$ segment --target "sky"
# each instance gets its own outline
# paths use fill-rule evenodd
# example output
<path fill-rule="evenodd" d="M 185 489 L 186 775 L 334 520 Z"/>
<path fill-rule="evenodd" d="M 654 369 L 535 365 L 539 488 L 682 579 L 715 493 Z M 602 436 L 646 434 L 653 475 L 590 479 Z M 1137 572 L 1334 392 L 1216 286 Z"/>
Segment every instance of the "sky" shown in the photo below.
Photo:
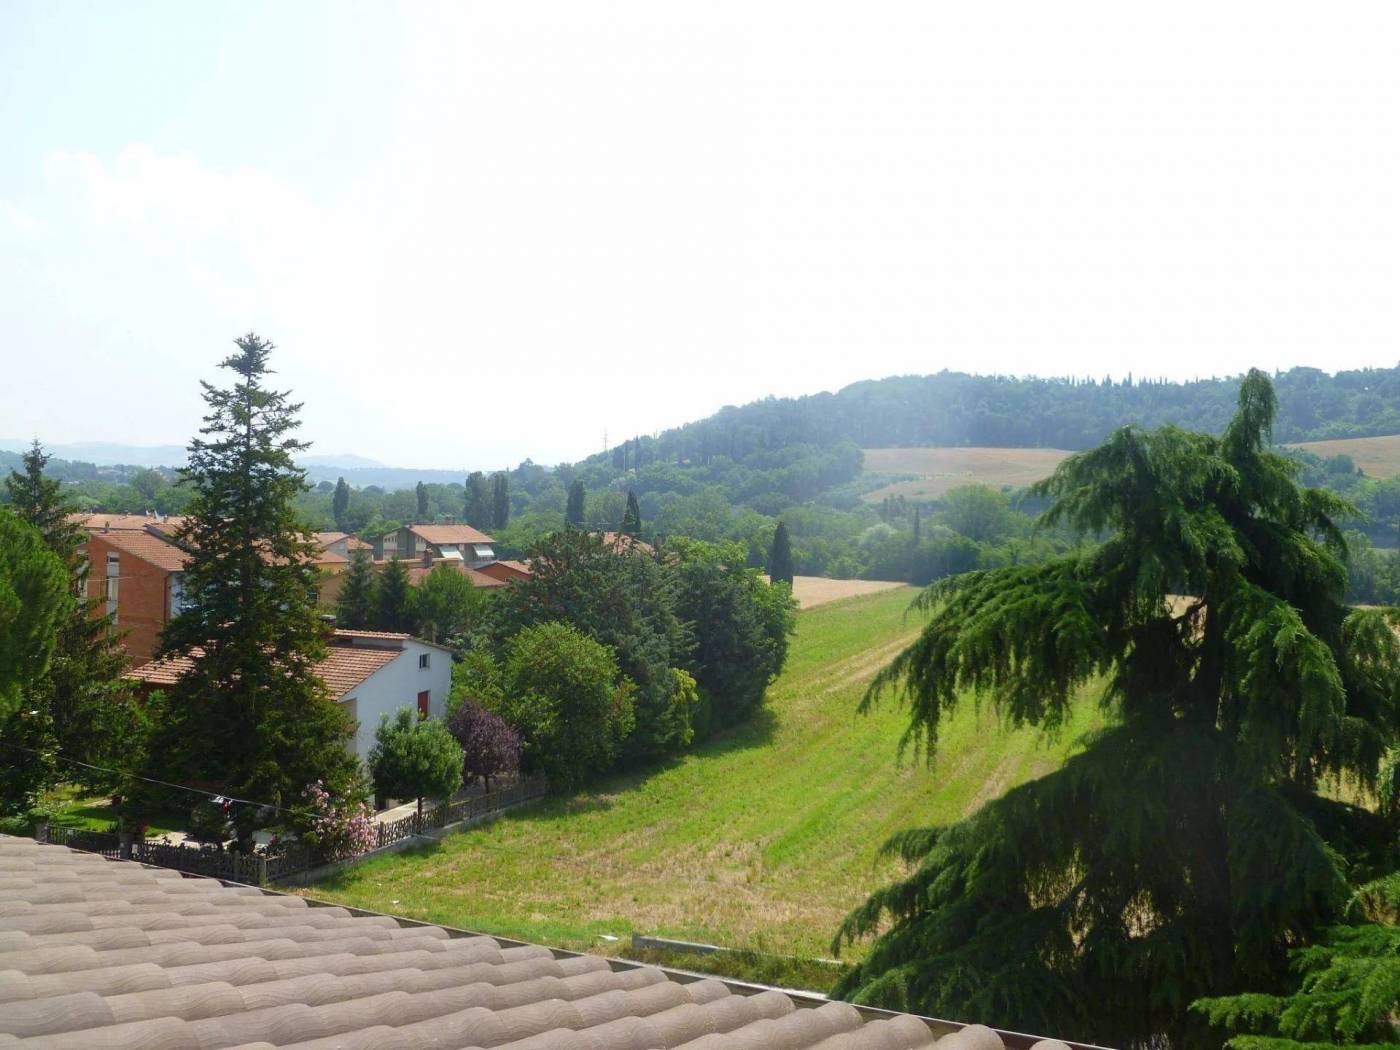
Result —
<path fill-rule="evenodd" d="M 276 382 L 302 402 L 302 434 L 319 454 L 355 453 L 390 465 L 457 469 L 577 460 L 629 435 L 658 431 L 752 399 L 827 391 L 861 379 L 950 369 L 982 373 L 1186 378 L 1306 365 L 1334 370 L 1400 362 L 1400 66 L 1394 60 L 1400 4 L 824 3 L 253 3 L 9 1 L 0 5 L 0 438 L 183 445 L 200 424 L 200 380 L 219 382 L 232 339 L 250 329 L 275 342 Z"/>

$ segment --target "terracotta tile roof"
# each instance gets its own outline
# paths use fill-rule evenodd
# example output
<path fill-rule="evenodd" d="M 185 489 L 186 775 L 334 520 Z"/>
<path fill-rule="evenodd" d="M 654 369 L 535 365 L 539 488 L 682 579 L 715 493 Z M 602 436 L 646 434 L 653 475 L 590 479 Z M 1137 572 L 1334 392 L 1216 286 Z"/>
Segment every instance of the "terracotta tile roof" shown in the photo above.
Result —
<path fill-rule="evenodd" d="M 99 532 L 105 530 L 140 531 L 151 525 L 164 525 L 173 529 L 178 527 L 185 519 L 181 515 L 153 516 L 142 514 L 112 514 L 96 512 L 94 513 L 77 513 L 68 515 L 68 519 L 91 531 Z"/>
<path fill-rule="evenodd" d="M 318 565 L 348 565 L 350 561 L 348 557 L 337 552 L 323 549 L 314 556 L 314 562 Z"/>
<path fill-rule="evenodd" d="M 317 665 L 317 673 L 326 683 L 333 697 L 338 699 L 357 687 L 377 671 L 404 653 L 400 646 L 360 646 L 331 644 L 327 657 Z M 203 653 L 196 647 L 189 655 L 169 657 L 145 664 L 128 672 L 126 677 L 147 685 L 160 687 L 173 685 L 192 668 L 194 660 Z M 337 632 L 337 636 L 404 639 L 406 635 L 377 634 L 370 632 Z"/>
<path fill-rule="evenodd" d="M 0 836 L 0 973 L 0 1043 L 55 1048 L 154 1047 L 176 1050 L 223 1046 L 418 1050 L 494 1046 L 557 1050 L 574 1047 L 789 1048 L 917 1050 L 1003 1050 L 1003 1041 L 992 1029 L 859 1010 L 852 1005 L 706 979 L 422 924 L 404 925 L 391 916 L 364 914 L 246 886 L 231 885 L 9 836 Z"/>
<path fill-rule="evenodd" d="M 335 629 L 335 636 L 351 639 L 355 638 L 374 639 L 390 639 L 402 641 L 412 638 L 411 634 L 400 632 L 383 632 L 342 628 Z"/>
<path fill-rule="evenodd" d="M 187 553 L 161 537 L 145 531 L 114 530 L 106 533 L 92 534 L 117 550 L 120 555 L 130 555 L 168 572 L 178 572 L 183 570 L 190 557 Z"/>
<path fill-rule="evenodd" d="M 498 581 L 505 582 L 529 578 L 531 574 L 529 567 L 523 562 L 508 560 L 497 560 L 478 567 L 476 571 Z"/>
<path fill-rule="evenodd" d="M 457 559 L 437 559 L 431 566 L 420 564 L 409 565 L 407 572 L 410 583 L 417 586 L 432 570 L 445 565 L 467 577 L 474 587 L 492 588 L 506 585 L 506 581 L 469 567 Z"/>
<path fill-rule="evenodd" d="M 372 551 L 372 545 L 351 534 L 339 531 L 325 531 L 313 533 L 314 539 L 324 547 L 328 547 L 335 543 L 343 541 L 346 543 L 346 549 L 350 551 L 361 550 Z"/>
<path fill-rule="evenodd" d="M 462 524 L 446 524 L 440 525 L 414 524 L 406 527 L 413 533 L 426 542 L 434 545 L 449 544 L 490 544 L 495 542 L 491 537 L 468 525 Z"/>

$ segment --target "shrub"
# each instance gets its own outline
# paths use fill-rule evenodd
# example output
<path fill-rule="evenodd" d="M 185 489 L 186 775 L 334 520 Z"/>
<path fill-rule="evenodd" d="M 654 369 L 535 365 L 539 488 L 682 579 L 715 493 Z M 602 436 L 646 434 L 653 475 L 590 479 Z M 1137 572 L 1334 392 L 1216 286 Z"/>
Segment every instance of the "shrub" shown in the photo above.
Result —
<path fill-rule="evenodd" d="M 308 787 L 304 795 L 305 803 L 304 829 L 301 834 L 302 841 L 316 849 L 325 860 L 331 861 L 348 859 L 366 853 L 376 847 L 377 835 L 371 808 L 366 801 L 343 798 L 334 800 L 322 783 L 318 781 Z"/>

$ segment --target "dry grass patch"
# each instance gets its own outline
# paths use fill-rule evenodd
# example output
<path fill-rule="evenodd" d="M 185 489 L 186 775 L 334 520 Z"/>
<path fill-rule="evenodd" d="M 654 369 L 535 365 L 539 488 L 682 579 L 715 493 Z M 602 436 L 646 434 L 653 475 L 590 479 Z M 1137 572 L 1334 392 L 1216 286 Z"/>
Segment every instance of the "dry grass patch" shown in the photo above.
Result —
<path fill-rule="evenodd" d="M 1060 462 L 1073 453 L 1064 450 L 1036 448 L 997 448 L 933 447 L 898 449 L 864 449 L 864 473 L 885 475 L 910 474 L 919 476 L 914 480 L 894 482 L 864 495 L 866 502 L 879 502 L 889 495 L 903 495 L 907 498 L 938 499 L 950 489 L 964 484 L 981 484 L 996 488 L 1004 486 L 1023 487 L 1049 476 Z"/>
<path fill-rule="evenodd" d="M 1400 475 L 1400 435 L 1339 439 L 1298 443 L 1288 446 L 1303 449 L 1324 458 L 1345 454 L 1351 457 L 1356 464 L 1366 475 L 1379 478 L 1388 478 Z"/>

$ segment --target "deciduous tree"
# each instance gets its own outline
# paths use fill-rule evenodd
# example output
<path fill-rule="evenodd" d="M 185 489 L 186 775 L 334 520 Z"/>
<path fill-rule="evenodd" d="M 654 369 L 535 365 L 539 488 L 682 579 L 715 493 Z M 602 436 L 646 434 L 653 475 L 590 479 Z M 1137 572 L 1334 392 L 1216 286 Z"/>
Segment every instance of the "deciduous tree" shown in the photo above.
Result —
<path fill-rule="evenodd" d="M 519 770 L 521 750 L 520 736 L 501 716 L 469 699 L 459 704 L 448 720 L 448 728 L 461 747 L 463 758 L 463 776 L 468 783 L 473 783 L 480 777 L 489 791 L 492 776 L 513 774 Z"/>
<path fill-rule="evenodd" d="M 1382 818 L 1330 799 L 1321 787 L 1326 776 L 1375 786 L 1381 757 L 1396 743 L 1400 645 L 1386 612 L 1345 606 L 1345 543 L 1336 523 L 1349 509 L 1334 496 L 1296 484 L 1297 463 L 1267 450 L 1276 403 L 1269 378 L 1254 370 L 1241 385 L 1237 414 L 1220 438 L 1176 429 L 1119 429 L 1102 446 L 1067 460 L 1036 492 L 1050 501 L 1046 523 L 1067 522 L 1099 543 L 1042 564 L 968 573 L 933 585 L 917 602 L 929 620 L 918 640 L 880 674 L 865 705 L 892 689 L 910 705 L 907 743 L 932 749 L 944 715 L 978 696 L 1011 725 L 1059 726 L 1090 686 L 1100 695 L 1111 722 L 1057 771 L 1014 789 L 955 824 L 903 832 L 885 846 L 910 872 L 850 914 L 837 941 L 876 935 L 868 954 L 837 986 L 843 998 L 937 1015 L 956 1011 L 1000 1026 L 1116 1045 L 1218 1046 L 1218 1036 L 1186 1008 L 1194 999 L 1283 984 L 1290 950 L 1336 920 L 1348 896 L 1348 874 L 1363 874 L 1394 838 Z"/>
<path fill-rule="evenodd" d="M 408 708 L 400 708 L 392 720 L 387 714 L 382 716 L 368 764 L 377 794 L 386 797 L 417 800 L 417 813 L 421 821 L 423 797 L 449 799 L 462 787 L 463 757 L 460 746 L 441 721 L 422 718 Z"/>
<path fill-rule="evenodd" d="M 505 528 L 509 520 L 511 507 L 509 493 L 509 477 L 503 472 L 498 472 L 491 478 L 491 510 L 490 527 L 497 530 Z"/>

